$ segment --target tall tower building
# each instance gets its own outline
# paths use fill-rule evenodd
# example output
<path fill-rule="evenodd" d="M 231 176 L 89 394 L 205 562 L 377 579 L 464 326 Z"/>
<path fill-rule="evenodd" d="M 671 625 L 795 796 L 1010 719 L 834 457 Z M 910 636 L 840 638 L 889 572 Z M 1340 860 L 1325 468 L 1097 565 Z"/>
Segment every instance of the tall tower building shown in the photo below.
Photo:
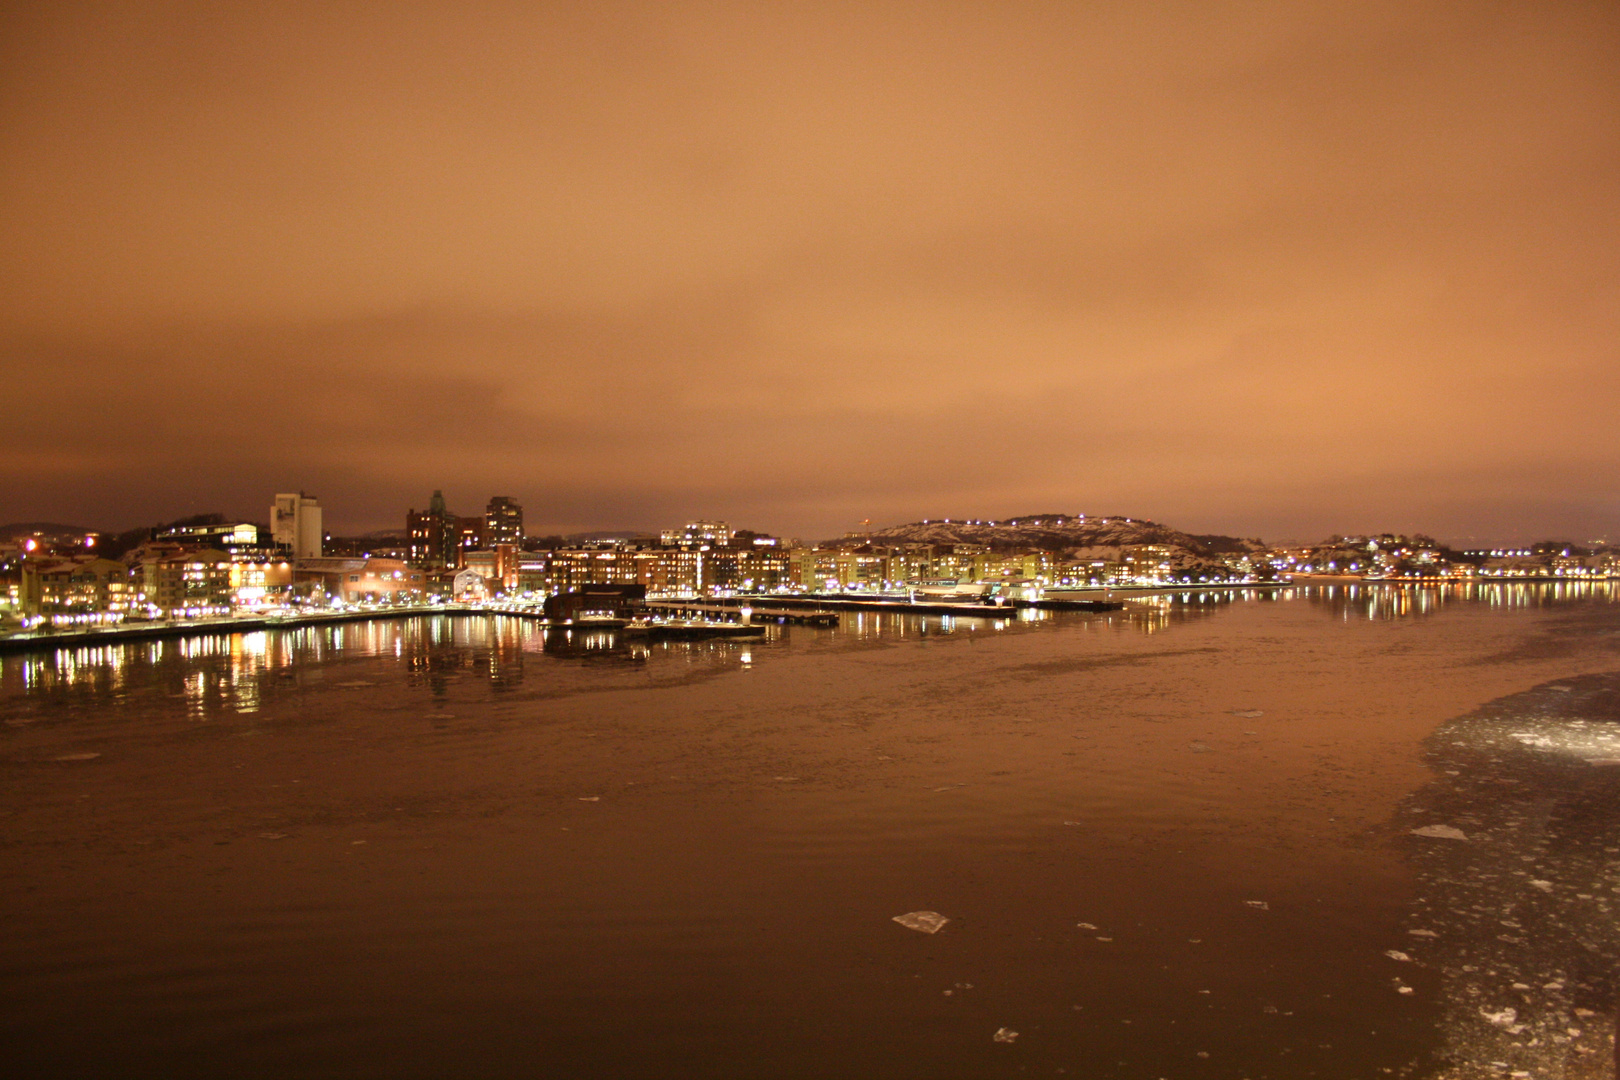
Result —
<path fill-rule="evenodd" d="M 502 543 L 521 547 L 523 536 L 523 517 L 521 505 L 506 496 L 497 496 L 490 499 L 486 508 L 484 541 L 485 547 L 494 548 Z"/>
<path fill-rule="evenodd" d="M 277 494 L 271 510 L 271 526 L 273 542 L 290 550 L 294 558 L 320 558 L 323 550 L 323 533 L 322 510 L 317 499 L 301 492 Z"/>
<path fill-rule="evenodd" d="M 435 490 L 425 511 L 408 510 L 407 527 L 410 560 L 413 565 L 429 569 L 453 568 L 459 565 L 460 533 L 458 526 L 459 519 L 449 513 L 442 491 Z"/>

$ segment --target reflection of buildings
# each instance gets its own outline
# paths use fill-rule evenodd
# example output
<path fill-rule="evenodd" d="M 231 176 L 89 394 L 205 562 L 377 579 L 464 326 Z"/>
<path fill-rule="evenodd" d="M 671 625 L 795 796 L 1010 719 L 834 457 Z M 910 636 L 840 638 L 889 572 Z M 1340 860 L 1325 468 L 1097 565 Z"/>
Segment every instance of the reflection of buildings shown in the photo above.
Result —
<path fill-rule="evenodd" d="M 524 674 L 524 641 L 525 627 L 523 619 L 503 618 L 495 620 L 491 625 L 490 646 L 487 661 L 488 675 L 491 685 L 497 689 L 506 689 L 521 684 Z"/>
<path fill-rule="evenodd" d="M 1391 582 L 1336 585 L 1313 584 L 1283 591 L 1307 596 L 1311 603 L 1341 619 L 1358 618 L 1374 621 L 1430 615 L 1455 602 L 1482 603 L 1492 607 L 1511 608 L 1541 607 L 1578 598 L 1611 602 L 1620 601 L 1620 584 L 1606 580 L 1574 580 L 1555 582 L 1512 582 L 1478 579 L 1444 582 L 1404 583 Z"/>
<path fill-rule="evenodd" d="M 1620 975 L 1620 692 L 1620 676 L 1606 675 L 1569 680 L 1490 703 L 1470 715 L 1447 722 L 1426 740 L 1426 756 L 1437 777 L 1406 800 L 1396 815 L 1401 829 L 1426 831 L 1406 838 L 1419 883 L 1405 938 L 1394 949 L 1439 972 L 1443 1076 L 1613 1077 L 1613 1034 Z M 1405 964 L 1390 964 L 1393 979 L 1406 974 Z"/>

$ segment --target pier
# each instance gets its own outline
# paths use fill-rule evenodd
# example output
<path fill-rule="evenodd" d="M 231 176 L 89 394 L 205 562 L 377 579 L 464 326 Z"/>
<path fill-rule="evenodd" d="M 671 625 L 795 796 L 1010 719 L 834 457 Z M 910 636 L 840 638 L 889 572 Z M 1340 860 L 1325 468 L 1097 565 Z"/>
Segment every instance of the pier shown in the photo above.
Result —
<path fill-rule="evenodd" d="M 804 611 L 773 607 L 768 610 L 754 604 L 751 598 L 740 598 L 734 603 L 710 603 L 691 601 L 647 600 L 639 605 L 646 610 L 696 614 L 708 616 L 721 615 L 731 619 L 741 617 L 741 607 L 752 607 L 751 617 L 779 623 L 821 626 L 838 626 L 841 616 L 835 611 L 818 610 Z"/>
<path fill-rule="evenodd" d="M 96 647 L 144 640 L 202 636 L 215 636 L 323 626 L 354 622 L 404 619 L 430 616 L 481 617 L 500 616 L 519 618 L 539 624 L 549 631 L 602 631 L 649 639 L 743 638 L 763 636 L 767 626 L 706 619 L 644 620 L 607 619 L 566 622 L 549 621 L 538 606 L 443 604 L 333 612 L 310 612 L 280 616 L 234 616 L 118 624 L 0 635 L 0 653 L 49 651 L 66 648 Z"/>
<path fill-rule="evenodd" d="M 356 611 L 312 612 L 281 616 L 225 616 L 206 618 L 123 623 L 61 630 L 27 631 L 0 636 L 0 652 L 20 652 L 119 644 L 124 642 L 167 638 L 237 634 L 279 629 L 292 629 L 362 621 L 387 620 L 439 615 L 463 616 L 483 613 L 466 605 L 444 604 Z"/>
<path fill-rule="evenodd" d="M 940 615 L 970 618 L 1013 619 L 1017 617 L 1017 609 L 1010 605 L 974 603 L 918 602 L 896 597 L 860 599 L 843 596 L 810 594 L 802 596 L 751 596 L 728 598 L 710 602 L 727 605 L 732 609 L 745 604 L 753 608 L 756 615 L 763 613 L 769 618 L 776 610 L 788 611 L 808 607 L 841 611 L 876 612 L 921 615 Z"/>

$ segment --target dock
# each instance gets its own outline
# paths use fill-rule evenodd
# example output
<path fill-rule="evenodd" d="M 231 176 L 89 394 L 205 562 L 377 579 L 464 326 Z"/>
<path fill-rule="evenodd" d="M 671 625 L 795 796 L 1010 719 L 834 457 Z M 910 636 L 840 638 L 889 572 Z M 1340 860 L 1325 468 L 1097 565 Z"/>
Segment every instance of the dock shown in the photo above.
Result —
<path fill-rule="evenodd" d="M 474 606 L 463 604 L 444 604 L 334 612 L 313 612 L 282 616 L 235 616 L 146 622 L 0 635 L 0 653 L 47 651 L 113 645 L 145 640 L 228 635 L 276 630 L 319 627 L 354 622 L 392 620 L 437 616 L 502 616 L 522 619 L 541 625 L 547 631 L 606 631 L 646 639 L 749 638 L 765 635 L 766 626 L 708 619 L 646 620 L 607 619 L 560 623 L 546 619 L 539 606 Z"/>
<path fill-rule="evenodd" d="M 315 612 L 284 616 L 225 616 L 193 619 L 132 622 L 64 630 L 28 631 L 0 636 L 0 653 L 21 652 L 114 645 L 126 642 L 184 637 L 240 634 L 270 630 L 318 627 L 343 623 L 448 615 L 460 616 L 482 614 L 478 610 L 459 604 L 444 604 L 355 611 Z"/>
<path fill-rule="evenodd" d="M 829 609 L 833 612 L 860 612 L 947 616 L 968 618 L 1017 619 L 1017 609 L 1010 605 L 973 603 L 917 602 L 895 597 L 864 599 L 816 594 L 802 596 L 748 596 L 724 599 L 723 603 L 733 609 L 745 604 L 752 608 L 756 617 L 762 615 L 769 617 L 777 610 L 789 611 L 806 607 Z"/>
<path fill-rule="evenodd" d="M 645 610 L 695 614 L 707 616 L 719 615 L 731 619 L 740 618 L 740 609 L 745 606 L 753 607 L 751 618 L 781 623 L 822 626 L 838 626 L 841 617 L 836 611 L 818 610 L 804 611 L 773 607 L 766 611 L 752 604 L 751 599 L 743 598 L 732 604 L 719 604 L 699 602 L 658 600 L 643 601 L 639 606 Z"/>

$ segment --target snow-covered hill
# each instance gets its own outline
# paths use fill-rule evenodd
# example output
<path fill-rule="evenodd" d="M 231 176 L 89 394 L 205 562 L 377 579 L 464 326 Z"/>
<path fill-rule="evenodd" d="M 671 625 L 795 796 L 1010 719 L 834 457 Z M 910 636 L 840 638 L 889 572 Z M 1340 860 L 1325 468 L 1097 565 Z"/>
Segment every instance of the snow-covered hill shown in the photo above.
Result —
<path fill-rule="evenodd" d="M 1076 514 L 1037 514 L 998 520 L 937 519 L 874 530 L 869 536 L 874 544 L 980 544 L 1000 552 L 1034 548 L 1060 551 L 1114 549 L 1144 545 L 1162 545 L 1205 556 L 1225 552 L 1263 549 L 1261 541 L 1213 535 L 1188 534 L 1153 521 L 1118 516 L 1100 517 Z M 849 538 L 838 542 L 845 545 L 863 542 L 864 538 Z"/>

